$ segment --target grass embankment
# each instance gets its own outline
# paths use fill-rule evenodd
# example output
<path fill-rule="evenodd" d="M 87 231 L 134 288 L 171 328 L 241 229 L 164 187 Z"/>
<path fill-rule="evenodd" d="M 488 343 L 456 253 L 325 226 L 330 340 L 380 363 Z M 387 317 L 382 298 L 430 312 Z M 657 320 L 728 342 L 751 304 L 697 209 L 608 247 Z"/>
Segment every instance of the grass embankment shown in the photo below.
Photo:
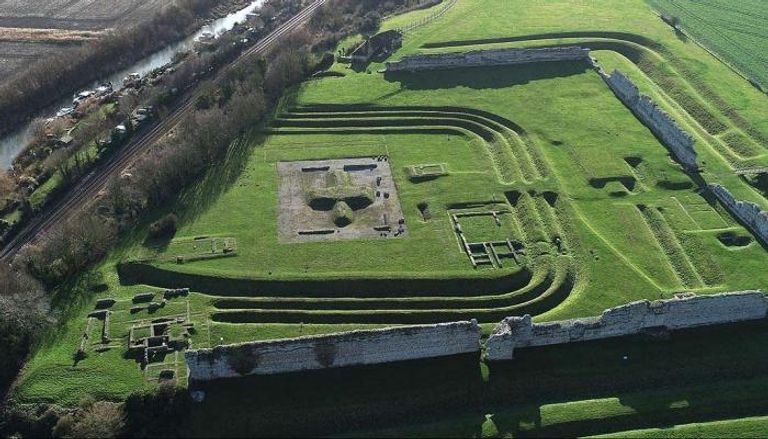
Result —
<path fill-rule="evenodd" d="M 604 435 L 594 436 L 604 438 L 699 438 L 720 438 L 727 437 L 750 438 L 761 438 L 768 435 L 768 416 L 759 416 L 708 422 L 687 424 L 669 427 L 627 431 Z"/>

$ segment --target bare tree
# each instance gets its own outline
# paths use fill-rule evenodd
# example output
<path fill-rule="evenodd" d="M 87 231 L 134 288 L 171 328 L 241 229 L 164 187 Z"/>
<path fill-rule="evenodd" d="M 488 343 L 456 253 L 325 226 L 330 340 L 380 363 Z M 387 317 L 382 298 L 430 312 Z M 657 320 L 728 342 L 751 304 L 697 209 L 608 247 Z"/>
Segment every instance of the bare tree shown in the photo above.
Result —
<path fill-rule="evenodd" d="M 16 185 L 14 180 L 8 172 L 4 170 L 0 169 L 0 211 L 10 202 L 16 199 Z"/>
<path fill-rule="evenodd" d="M 34 118 L 30 124 L 30 129 L 33 139 L 33 143 L 40 144 L 47 140 L 47 132 L 46 123 L 43 118 Z"/>
<path fill-rule="evenodd" d="M 59 138 L 63 136 L 66 130 L 66 122 L 61 118 L 56 118 L 48 123 L 48 129 L 54 137 Z"/>
<path fill-rule="evenodd" d="M 45 172 L 50 172 L 59 171 L 63 178 L 69 178 L 70 174 L 69 159 L 69 153 L 65 147 L 52 152 L 43 162 L 42 167 Z"/>
<path fill-rule="evenodd" d="M 129 118 L 132 112 L 138 107 L 139 101 L 138 97 L 134 90 L 129 90 L 119 97 L 118 102 L 118 111 L 117 115 L 121 120 Z"/>

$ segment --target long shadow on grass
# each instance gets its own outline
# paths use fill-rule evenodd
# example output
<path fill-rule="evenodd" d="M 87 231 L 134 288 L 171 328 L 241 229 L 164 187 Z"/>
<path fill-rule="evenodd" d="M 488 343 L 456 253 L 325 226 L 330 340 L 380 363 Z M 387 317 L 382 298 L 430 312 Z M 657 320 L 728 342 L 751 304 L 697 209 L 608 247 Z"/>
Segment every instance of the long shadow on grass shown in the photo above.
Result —
<path fill-rule="evenodd" d="M 448 41 L 427 43 L 421 46 L 424 48 L 438 48 L 457 47 L 469 45 L 478 45 L 498 43 L 519 42 L 525 41 L 555 39 L 568 38 L 606 38 L 624 40 L 633 42 L 642 45 L 655 48 L 661 45 L 648 38 L 636 34 L 624 32 L 598 31 L 572 31 L 570 32 L 558 32 L 533 34 L 505 37 Z"/>
<path fill-rule="evenodd" d="M 211 208 L 220 196 L 233 186 L 244 170 L 255 145 L 262 143 L 266 136 L 255 129 L 246 133 L 233 142 L 224 158 L 216 163 L 212 163 L 210 167 L 197 183 L 182 193 L 177 204 L 176 211 L 181 223 L 189 223 Z"/>
<path fill-rule="evenodd" d="M 433 71 L 417 72 L 391 72 L 385 73 L 385 79 L 392 82 L 400 82 L 400 89 L 417 90 L 428 90 L 447 89 L 459 87 L 466 87 L 474 89 L 495 89 L 527 84 L 534 81 L 544 80 L 565 77 L 581 74 L 590 69 L 585 62 L 549 62 L 523 65 L 463 68 L 437 72 Z"/>
<path fill-rule="evenodd" d="M 765 320 L 672 332 L 668 339 L 639 336 L 518 350 L 513 361 L 491 365 L 489 381 L 481 380 L 477 354 L 397 363 L 268 376 L 255 376 L 202 383 L 197 387 L 206 391 L 206 401 L 191 408 L 188 433 L 195 435 L 239 436 L 260 435 L 320 435 L 408 424 L 427 425 L 437 421 L 433 431 L 451 435 L 472 436 L 482 428 L 485 413 L 495 413 L 492 419 L 500 432 L 523 436 L 569 437 L 765 413 L 765 391 L 768 381 L 765 365 L 768 355 L 763 341 L 768 329 Z M 592 406 L 568 403 L 594 399 L 607 399 Z M 393 434 L 408 437 L 407 426 Z M 440 421 L 451 424 L 441 431 Z M 563 407 L 543 407 L 563 403 Z"/>

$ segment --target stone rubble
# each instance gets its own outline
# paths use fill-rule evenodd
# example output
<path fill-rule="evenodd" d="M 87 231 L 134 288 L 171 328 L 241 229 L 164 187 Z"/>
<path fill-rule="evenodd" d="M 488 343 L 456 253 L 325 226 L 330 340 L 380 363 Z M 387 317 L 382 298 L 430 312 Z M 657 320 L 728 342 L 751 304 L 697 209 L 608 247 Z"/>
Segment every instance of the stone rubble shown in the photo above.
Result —
<path fill-rule="evenodd" d="M 643 300 L 605 310 L 601 316 L 542 323 L 532 323 L 530 314 L 520 317 L 507 317 L 496 327 L 486 343 L 486 353 L 488 361 L 512 360 L 516 348 L 552 345 L 631 335 L 654 329 L 672 330 L 766 318 L 768 310 L 768 298 L 760 291 L 742 291 L 703 296 L 698 296 L 692 293 L 677 294 L 673 299 L 651 301 Z"/>
<path fill-rule="evenodd" d="M 386 62 L 386 72 L 438 70 L 456 68 L 509 65 L 541 62 L 590 60 L 588 49 L 575 46 L 559 46 L 557 47 L 533 48 L 509 48 L 489 50 L 479 50 L 466 52 L 431 54 L 405 56 L 399 62 Z"/>

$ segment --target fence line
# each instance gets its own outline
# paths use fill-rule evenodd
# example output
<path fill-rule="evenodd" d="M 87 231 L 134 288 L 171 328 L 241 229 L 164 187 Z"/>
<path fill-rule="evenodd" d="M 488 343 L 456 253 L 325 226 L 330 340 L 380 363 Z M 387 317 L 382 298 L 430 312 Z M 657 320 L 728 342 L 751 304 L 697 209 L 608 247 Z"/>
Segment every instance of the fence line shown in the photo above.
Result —
<path fill-rule="evenodd" d="M 404 34 L 424 25 L 442 16 L 458 2 L 458 0 L 448 0 L 446 4 L 443 7 L 431 14 L 397 29 L 400 32 Z"/>

